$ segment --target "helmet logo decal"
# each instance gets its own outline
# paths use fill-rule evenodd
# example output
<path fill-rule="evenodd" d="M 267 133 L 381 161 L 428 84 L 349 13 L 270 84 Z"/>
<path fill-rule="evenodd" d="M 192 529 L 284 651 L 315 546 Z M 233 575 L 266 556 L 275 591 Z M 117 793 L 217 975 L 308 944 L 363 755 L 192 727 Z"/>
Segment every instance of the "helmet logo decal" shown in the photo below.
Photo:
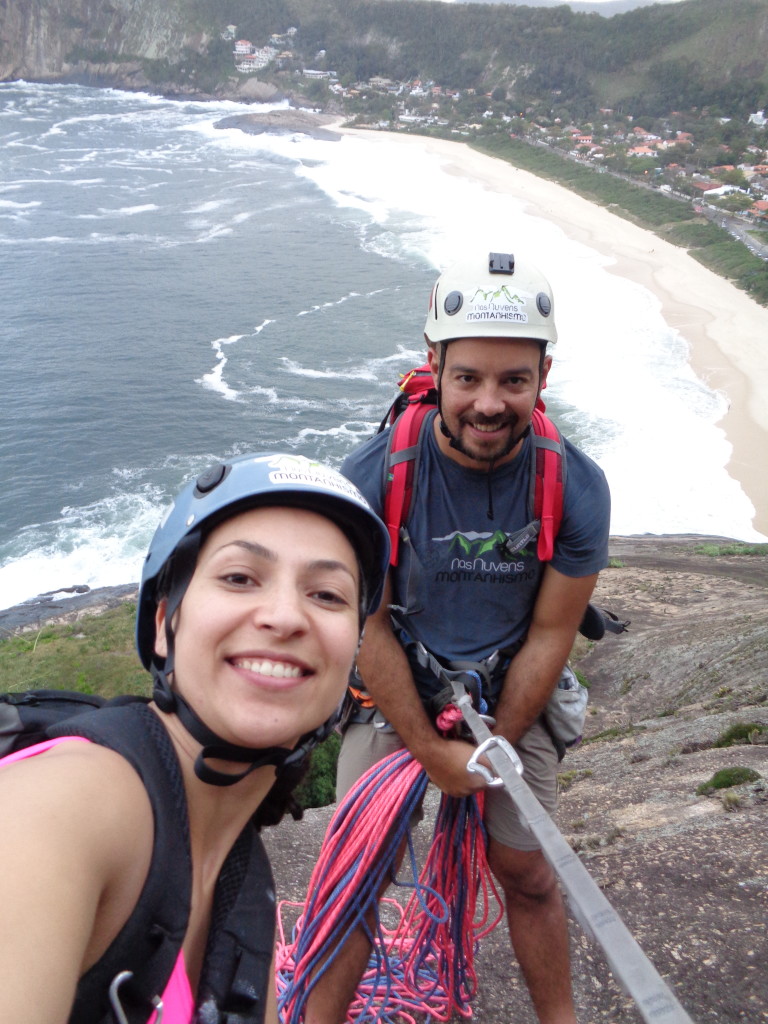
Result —
<path fill-rule="evenodd" d="M 506 284 L 496 289 L 489 289 L 478 286 L 469 300 L 466 311 L 465 318 L 467 323 L 474 323 L 483 321 L 494 322 L 508 322 L 527 323 L 529 318 L 526 308 L 529 300 L 518 293 L 510 291 Z"/>
<path fill-rule="evenodd" d="M 255 458 L 256 463 L 262 462 L 268 464 L 270 483 L 277 487 L 314 486 L 324 491 L 331 490 L 345 497 L 350 498 L 363 507 L 368 508 L 368 504 L 356 487 L 338 472 L 323 464 L 299 455 L 284 455 L 280 454 Z"/>

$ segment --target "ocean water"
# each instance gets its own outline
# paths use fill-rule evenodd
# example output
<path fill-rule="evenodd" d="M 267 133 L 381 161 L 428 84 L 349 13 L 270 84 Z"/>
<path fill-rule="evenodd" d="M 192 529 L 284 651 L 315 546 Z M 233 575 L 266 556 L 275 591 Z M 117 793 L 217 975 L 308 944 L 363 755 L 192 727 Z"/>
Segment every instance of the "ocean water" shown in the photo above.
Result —
<path fill-rule="evenodd" d="M 423 359 L 422 331 L 428 293 L 438 270 L 470 248 L 525 251 L 546 268 L 556 295 L 560 337 L 546 398 L 551 415 L 606 471 L 613 491 L 613 534 L 698 532 L 754 540 L 753 506 L 727 469 L 731 448 L 718 424 L 728 401 L 692 373 L 686 341 L 663 321 L 657 299 L 647 290 L 607 272 L 604 258 L 524 208 L 522 203 L 452 174 L 420 145 L 399 146 L 386 136 L 322 141 L 295 135 L 251 135 L 214 125 L 229 114 L 260 109 L 231 103 L 174 102 L 146 95 L 73 86 L 0 83 L 0 291 L 3 398 L 0 414 L 0 608 L 71 585 L 101 586 L 136 581 L 148 541 L 165 507 L 185 479 L 212 459 L 256 449 L 284 448 L 339 463 L 351 448 L 374 431 L 393 394 L 398 374 Z"/>

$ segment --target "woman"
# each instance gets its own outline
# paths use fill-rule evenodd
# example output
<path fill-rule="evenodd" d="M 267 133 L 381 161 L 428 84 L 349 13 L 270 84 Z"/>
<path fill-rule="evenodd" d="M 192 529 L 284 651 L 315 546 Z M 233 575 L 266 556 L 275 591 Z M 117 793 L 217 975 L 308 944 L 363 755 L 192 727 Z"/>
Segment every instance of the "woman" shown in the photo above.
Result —
<path fill-rule="evenodd" d="M 271 963 L 274 928 L 274 893 L 257 826 L 278 821 L 311 749 L 333 725 L 366 618 L 379 604 L 388 558 L 388 532 L 354 487 L 334 471 L 297 456 L 249 455 L 214 467 L 186 487 L 153 538 L 144 568 L 137 612 L 137 648 L 154 681 L 153 701 L 98 710 L 50 731 L 52 739 L 0 768 L 0 1019 L 31 1024 L 117 1022 L 277 1021 Z"/>

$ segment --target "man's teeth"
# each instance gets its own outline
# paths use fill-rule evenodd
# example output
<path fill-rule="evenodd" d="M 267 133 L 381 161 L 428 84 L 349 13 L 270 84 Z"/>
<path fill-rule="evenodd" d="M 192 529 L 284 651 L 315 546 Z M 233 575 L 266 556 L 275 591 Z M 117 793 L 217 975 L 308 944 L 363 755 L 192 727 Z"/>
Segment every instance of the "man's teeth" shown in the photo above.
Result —
<path fill-rule="evenodd" d="M 474 424 L 476 430 L 483 432 L 492 432 L 496 431 L 500 428 L 500 424 L 491 425 L 489 424 L 478 424 Z"/>
<path fill-rule="evenodd" d="M 240 659 L 235 663 L 239 666 L 260 675 L 278 678 L 298 678 L 302 673 L 301 669 L 297 666 L 285 663 L 266 660 L 260 660 Z"/>

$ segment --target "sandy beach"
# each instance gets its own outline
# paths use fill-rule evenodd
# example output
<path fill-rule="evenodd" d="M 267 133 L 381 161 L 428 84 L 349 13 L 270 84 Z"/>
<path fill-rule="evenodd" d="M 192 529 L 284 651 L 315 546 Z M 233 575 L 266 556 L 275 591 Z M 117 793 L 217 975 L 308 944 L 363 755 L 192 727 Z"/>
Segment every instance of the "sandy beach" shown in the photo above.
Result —
<path fill-rule="evenodd" d="M 756 510 L 753 526 L 768 536 L 768 475 L 764 469 L 768 444 L 768 308 L 760 306 L 739 289 L 702 266 L 684 250 L 560 186 L 495 158 L 476 152 L 464 143 L 388 132 L 387 145 L 419 146 L 444 161 L 447 169 L 481 183 L 496 193 L 510 193 L 530 206 L 530 213 L 556 223 L 569 237 L 597 251 L 610 260 L 609 270 L 649 289 L 660 301 L 665 321 L 682 335 L 690 347 L 690 363 L 699 377 L 728 398 L 729 411 L 720 423 L 733 449 L 728 469 L 749 497 Z M 381 133 L 333 126 L 335 131 L 378 138 Z"/>

